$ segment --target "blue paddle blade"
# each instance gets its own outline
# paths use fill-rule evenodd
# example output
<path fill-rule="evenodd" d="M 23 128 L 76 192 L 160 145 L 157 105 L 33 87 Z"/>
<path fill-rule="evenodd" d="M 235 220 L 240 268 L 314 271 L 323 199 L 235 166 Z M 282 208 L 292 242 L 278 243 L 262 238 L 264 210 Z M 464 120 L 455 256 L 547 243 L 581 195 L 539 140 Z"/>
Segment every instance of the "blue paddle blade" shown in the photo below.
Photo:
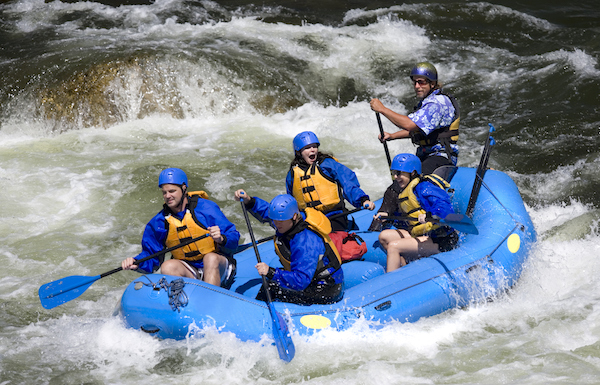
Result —
<path fill-rule="evenodd" d="M 273 303 L 268 303 L 271 314 L 273 323 L 273 334 L 278 352 L 281 359 L 289 363 L 295 356 L 295 347 L 291 338 L 291 336 L 285 321 L 275 309 Z"/>
<path fill-rule="evenodd" d="M 479 233 L 477 228 L 469 217 L 465 215 L 461 214 L 451 213 L 453 214 L 448 214 L 445 218 L 440 220 L 440 222 L 449 226 L 460 232 L 477 235 Z"/>
<path fill-rule="evenodd" d="M 78 297 L 90 286 L 101 277 L 100 275 L 92 277 L 88 276 L 72 276 L 63 278 L 59 280 L 48 283 L 40 287 L 38 293 L 42 306 L 47 309 L 51 309 L 62 304 Z"/>

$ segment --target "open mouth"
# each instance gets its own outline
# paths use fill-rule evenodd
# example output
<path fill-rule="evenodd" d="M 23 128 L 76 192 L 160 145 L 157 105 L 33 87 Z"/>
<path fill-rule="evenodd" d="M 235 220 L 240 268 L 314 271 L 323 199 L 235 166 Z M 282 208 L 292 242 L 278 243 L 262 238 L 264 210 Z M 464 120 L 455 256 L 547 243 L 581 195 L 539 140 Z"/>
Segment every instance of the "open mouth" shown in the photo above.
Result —
<path fill-rule="evenodd" d="M 315 161 L 317 156 L 316 154 L 311 154 L 310 156 L 309 154 L 309 158 L 311 161 Z"/>

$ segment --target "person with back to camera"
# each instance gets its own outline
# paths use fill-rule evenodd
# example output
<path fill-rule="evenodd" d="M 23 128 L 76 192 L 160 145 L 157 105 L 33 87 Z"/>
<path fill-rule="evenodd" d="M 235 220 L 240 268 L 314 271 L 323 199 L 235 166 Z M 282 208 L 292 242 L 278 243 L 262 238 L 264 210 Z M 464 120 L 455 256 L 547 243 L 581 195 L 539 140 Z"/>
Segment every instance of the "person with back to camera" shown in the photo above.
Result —
<path fill-rule="evenodd" d="M 144 273 L 155 272 L 160 266 L 162 274 L 198 279 L 216 286 L 230 287 L 235 275 L 235 260 L 232 255 L 238 245 L 240 235 L 234 224 L 227 219 L 216 203 L 208 200 L 208 195 L 203 191 L 187 192 L 188 180 L 186 173 L 177 168 L 166 168 L 159 176 L 158 185 L 162 192 L 164 203 L 163 209 L 150 220 L 144 230 L 142 241 L 142 252 L 135 257 L 131 257 L 122 261 L 122 269 L 127 270 L 137 269 Z M 172 258 L 164 262 L 164 257 L 154 258 L 137 265 L 135 261 L 167 248 L 175 246 L 187 240 L 206 234 L 210 236 L 172 251 Z"/>
<path fill-rule="evenodd" d="M 375 205 L 361 188 L 355 173 L 351 169 L 340 163 L 332 156 L 318 150 L 320 143 L 316 135 L 310 131 L 298 133 L 293 140 L 293 145 L 295 156 L 290 165 L 290 169 L 286 177 L 286 191 L 297 200 L 300 210 L 310 207 L 322 212 L 328 217 L 337 216 L 331 219 L 333 232 L 329 235 L 342 256 L 343 261 L 358 259 L 367 251 L 364 242 L 358 247 L 354 247 L 358 242 L 355 236 L 347 232 L 349 225 L 347 216 L 335 215 L 346 211 L 344 200 L 346 200 L 355 207 L 363 207 L 373 211 Z"/>
<path fill-rule="evenodd" d="M 410 72 L 410 77 L 414 85 L 414 90 L 419 102 L 412 113 L 405 115 L 395 112 L 384 106 L 380 100 L 375 98 L 369 102 L 372 110 L 383 115 L 402 130 L 392 133 L 384 132 L 383 137 L 379 136 L 382 142 L 397 139 L 410 138 L 417 147 L 416 154 L 422 162 L 423 175 L 431 174 L 437 168 L 441 166 L 452 165 L 456 166 L 459 149 L 457 143 L 459 134 L 458 130 L 460 118 L 458 104 L 454 97 L 442 91 L 436 68 L 431 63 L 422 62 L 415 65 Z"/>
<path fill-rule="evenodd" d="M 271 298 L 278 301 L 302 304 L 324 304 L 337 302 L 343 298 L 343 273 L 340 256 L 328 235 L 331 231 L 331 223 L 323 213 L 311 208 L 305 208 L 306 218 L 300 212 L 297 201 L 289 194 L 277 195 L 269 203 L 257 197 L 251 197 L 242 189 L 235 191 L 236 200 L 242 199 L 247 209 L 255 218 L 264 223 L 269 222 L 276 232 L 274 241 L 275 249 L 283 268 L 274 268 L 263 262 L 257 264 L 256 268 L 259 274 L 266 277 Z M 260 289 L 257 299 L 265 301 L 264 287 Z"/>
<path fill-rule="evenodd" d="M 393 158 L 391 169 L 395 181 L 389 186 L 384 195 L 382 206 L 374 217 L 374 222 L 385 220 L 386 216 L 400 215 L 408 217 L 406 221 L 396 222 L 398 229 L 387 229 L 382 231 L 379 236 L 380 245 L 387 251 L 387 273 L 393 271 L 417 259 L 453 249 L 456 245 L 458 240 L 458 233 L 449 226 L 432 223 L 427 219 L 434 215 L 444 219 L 448 214 L 454 213 L 451 203 L 451 199 L 446 190 L 450 186 L 445 180 L 434 174 L 421 176 L 421 162 L 415 155 L 402 153 Z"/>

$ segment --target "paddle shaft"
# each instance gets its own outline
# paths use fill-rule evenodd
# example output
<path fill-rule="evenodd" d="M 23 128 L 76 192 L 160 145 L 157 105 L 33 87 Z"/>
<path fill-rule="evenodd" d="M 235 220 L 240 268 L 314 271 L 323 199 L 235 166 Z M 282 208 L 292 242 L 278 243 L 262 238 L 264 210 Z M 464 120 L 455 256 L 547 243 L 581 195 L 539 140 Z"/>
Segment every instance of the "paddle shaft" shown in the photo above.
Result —
<path fill-rule="evenodd" d="M 279 355 L 281 359 L 287 362 L 291 361 L 295 353 L 295 348 L 287 330 L 287 326 L 276 311 L 273 305 L 266 278 L 265 276 L 261 275 L 262 281 L 262 287 L 265 293 L 266 301 L 273 324 L 273 334 Z M 256 258 L 258 263 L 262 262 L 250 221 L 243 199 L 240 199 L 242 209 L 248 230 L 250 235 Z"/>
<path fill-rule="evenodd" d="M 196 242 L 205 238 L 211 235 L 208 233 L 203 235 L 183 242 L 179 244 L 163 250 L 143 258 L 135 261 L 135 264 L 138 265 L 141 263 L 172 251 L 192 243 Z M 100 278 L 103 278 L 107 276 L 123 270 L 122 267 L 120 267 L 104 273 L 100 275 Z"/>
<path fill-rule="evenodd" d="M 484 176 L 487 169 L 487 165 L 490 157 L 491 149 L 495 142 L 491 134 L 495 129 L 490 123 L 489 125 L 490 127 L 480 162 L 476 171 L 474 183 L 467 208 L 465 213 L 468 217 L 472 216 L 475 206 L 481 187 Z"/>
<path fill-rule="evenodd" d="M 390 166 L 391 168 L 391 159 L 387 143 L 384 139 L 384 132 L 379 112 L 376 112 L 376 116 L 380 132 L 381 137 L 385 152 L 389 168 Z"/>

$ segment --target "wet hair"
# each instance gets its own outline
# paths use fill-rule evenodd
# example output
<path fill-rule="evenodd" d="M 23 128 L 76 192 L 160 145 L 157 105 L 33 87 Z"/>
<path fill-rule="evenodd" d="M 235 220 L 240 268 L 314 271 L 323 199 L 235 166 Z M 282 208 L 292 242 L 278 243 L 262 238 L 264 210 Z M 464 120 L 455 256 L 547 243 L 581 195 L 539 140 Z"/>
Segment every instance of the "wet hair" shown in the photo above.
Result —
<path fill-rule="evenodd" d="M 290 167 L 291 168 L 295 166 L 303 167 L 304 166 L 308 166 L 308 164 L 304 159 L 302 156 L 300 151 L 297 151 L 294 158 L 291 162 Z M 319 152 L 317 153 L 317 157 L 315 161 L 316 162 L 320 163 L 327 158 L 333 158 L 332 154 L 325 153 Z"/>

